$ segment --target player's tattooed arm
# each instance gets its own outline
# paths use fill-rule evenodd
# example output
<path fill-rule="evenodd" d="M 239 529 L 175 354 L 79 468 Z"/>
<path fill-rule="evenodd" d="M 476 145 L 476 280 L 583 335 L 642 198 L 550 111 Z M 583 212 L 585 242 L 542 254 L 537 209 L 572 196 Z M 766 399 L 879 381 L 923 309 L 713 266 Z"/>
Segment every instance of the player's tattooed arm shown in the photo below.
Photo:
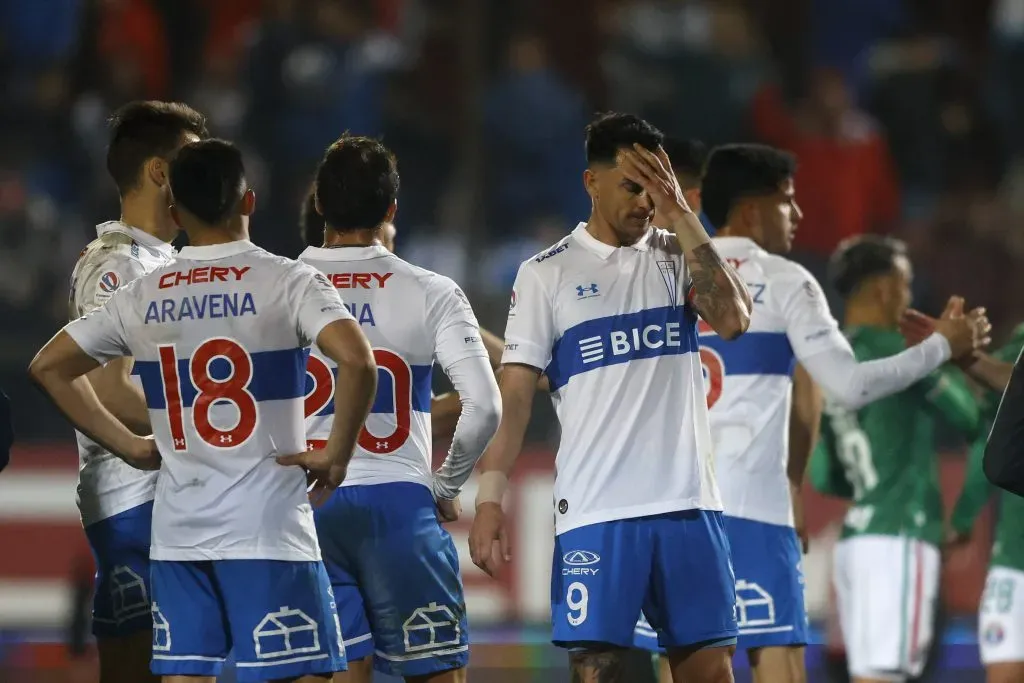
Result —
<path fill-rule="evenodd" d="M 624 664 L 624 650 L 584 651 L 570 653 L 571 683 L 627 683 L 626 668 Z"/>
<path fill-rule="evenodd" d="M 732 339 L 745 332 L 748 327 L 752 301 L 748 290 L 733 267 L 723 260 L 712 242 L 708 240 L 683 253 L 691 278 L 690 299 L 704 320 L 723 338 Z"/>
<path fill-rule="evenodd" d="M 660 219 L 668 222 L 675 234 L 690 274 L 692 284 L 690 294 L 691 301 L 703 318 L 721 338 L 731 340 L 744 333 L 749 325 L 752 298 L 733 267 L 723 260 L 697 217 L 688 205 L 671 167 L 671 162 L 662 147 L 653 152 L 635 144 L 633 150 L 623 150 L 616 159 L 625 177 L 638 184 L 649 194 Z"/>

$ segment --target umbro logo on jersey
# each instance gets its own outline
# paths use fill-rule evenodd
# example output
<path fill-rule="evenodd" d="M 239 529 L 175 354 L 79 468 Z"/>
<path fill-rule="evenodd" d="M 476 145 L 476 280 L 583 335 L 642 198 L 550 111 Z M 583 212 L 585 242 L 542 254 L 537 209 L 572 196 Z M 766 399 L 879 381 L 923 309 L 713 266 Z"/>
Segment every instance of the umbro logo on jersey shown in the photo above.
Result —
<path fill-rule="evenodd" d="M 594 283 L 587 285 L 577 285 L 576 288 L 578 298 L 590 298 L 600 295 L 598 285 Z"/>

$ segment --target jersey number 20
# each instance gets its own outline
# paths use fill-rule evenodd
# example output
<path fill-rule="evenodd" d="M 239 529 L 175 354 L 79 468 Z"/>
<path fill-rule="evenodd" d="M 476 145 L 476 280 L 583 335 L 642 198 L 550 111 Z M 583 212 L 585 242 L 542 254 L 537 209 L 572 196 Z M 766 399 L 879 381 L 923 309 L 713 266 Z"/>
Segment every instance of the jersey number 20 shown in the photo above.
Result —
<path fill-rule="evenodd" d="M 212 338 L 199 345 L 188 360 L 187 369 L 191 382 L 197 390 L 192 409 L 192 418 L 196 434 L 208 445 L 219 448 L 234 448 L 246 442 L 254 433 L 258 418 L 256 400 L 248 389 L 253 377 L 253 363 L 248 353 L 235 340 L 224 338 Z M 185 451 L 188 447 L 185 431 L 179 368 L 174 345 L 158 346 L 158 354 L 165 399 L 174 451 Z M 213 425 L 210 419 L 211 405 L 228 402 L 238 410 L 237 424 L 227 430 Z M 226 359 L 231 369 L 225 379 L 214 379 L 210 372 L 211 363 L 218 359 Z"/>
<path fill-rule="evenodd" d="M 364 425 L 359 435 L 358 442 L 359 446 L 368 452 L 380 455 L 390 454 L 400 449 L 408 441 L 411 425 L 412 399 L 412 375 L 411 368 L 401 356 L 389 350 L 383 349 L 373 349 L 374 357 L 378 368 L 386 371 L 391 375 L 394 391 L 395 429 L 389 435 L 372 435 Z M 307 418 L 317 414 L 330 402 L 335 390 L 333 373 L 323 360 L 310 354 L 306 370 L 313 380 L 313 389 L 305 396 L 305 414 Z"/>

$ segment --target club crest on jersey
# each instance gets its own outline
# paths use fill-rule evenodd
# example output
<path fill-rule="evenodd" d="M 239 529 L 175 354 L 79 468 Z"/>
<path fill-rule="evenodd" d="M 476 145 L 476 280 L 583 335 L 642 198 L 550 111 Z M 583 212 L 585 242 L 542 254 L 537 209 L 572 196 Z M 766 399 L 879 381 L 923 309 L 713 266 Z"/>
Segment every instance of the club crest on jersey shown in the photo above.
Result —
<path fill-rule="evenodd" d="M 678 279 L 675 261 L 658 261 L 658 266 L 669 295 L 670 302 L 674 306 L 678 306 Z"/>
<path fill-rule="evenodd" d="M 120 285 L 120 281 L 116 273 L 112 271 L 108 271 L 99 278 L 99 288 L 103 293 L 111 294 L 118 289 Z"/>
<path fill-rule="evenodd" d="M 588 285 L 577 285 L 576 290 L 578 299 L 592 298 L 600 295 L 599 289 L 597 283 L 592 283 Z"/>

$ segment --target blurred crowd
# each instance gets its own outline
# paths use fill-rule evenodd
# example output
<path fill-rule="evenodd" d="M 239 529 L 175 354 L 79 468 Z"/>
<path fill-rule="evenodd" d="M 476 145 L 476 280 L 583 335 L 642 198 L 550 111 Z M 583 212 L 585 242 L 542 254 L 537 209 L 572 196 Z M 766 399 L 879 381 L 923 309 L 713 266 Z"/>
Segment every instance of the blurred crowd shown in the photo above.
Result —
<path fill-rule="evenodd" d="M 590 203 L 582 187 L 582 128 L 596 110 L 615 109 L 641 114 L 670 134 L 715 143 L 758 140 L 789 149 L 799 156 L 797 192 L 804 214 L 795 256 L 822 277 L 828 254 L 842 237 L 872 231 L 895 233 L 908 241 L 917 266 L 918 306 L 934 309 L 953 291 L 985 306 L 1001 332 L 1024 317 L 1021 221 L 1024 209 L 1024 0 L 363 0 L 0 0 L 0 165 L 0 383 L 19 396 L 30 353 L 67 317 L 67 278 L 78 253 L 94 234 L 94 224 L 118 215 L 116 192 L 104 169 L 106 118 L 120 103 L 139 98 L 183 99 L 207 114 L 213 133 L 242 143 L 259 203 L 252 236 L 262 246 L 294 257 L 301 247 L 296 215 L 322 150 L 343 131 L 379 136 L 398 154 L 401 177 L 398 249 L 409 260 L 451 276 L 467 288 L 483 322 L 502 331 L 506 298 L 518 264 L 586 218 Z M 53 419 L 29 415 L 26 435 L 45 436 Z"/>

